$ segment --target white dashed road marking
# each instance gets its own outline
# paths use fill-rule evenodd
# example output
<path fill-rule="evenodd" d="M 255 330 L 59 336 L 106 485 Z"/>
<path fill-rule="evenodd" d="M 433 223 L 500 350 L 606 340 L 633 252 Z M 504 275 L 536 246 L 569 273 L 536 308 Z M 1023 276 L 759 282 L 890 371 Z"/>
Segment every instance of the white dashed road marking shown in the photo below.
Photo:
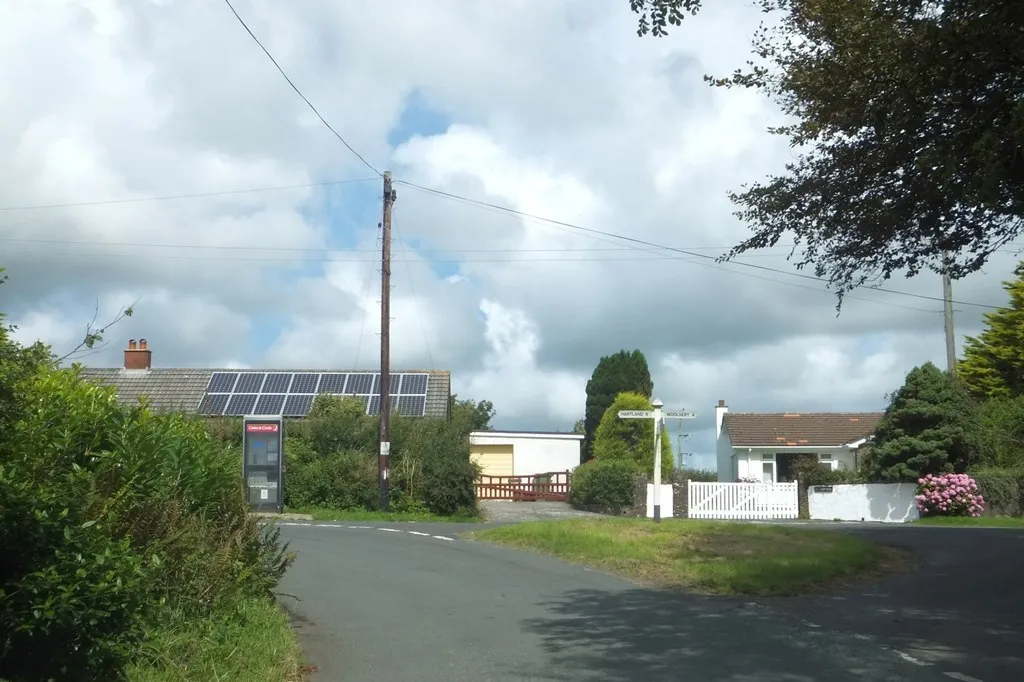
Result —
<path fill-rule="evenodd" d="M 956 672 L 945 672 L 944 675 L 953 679 L 958 680 L 961 682 L 982 682 L 982 680 L 962 673 Z"/>
<path fill-rule="evenodd" d="M 279 522 L 275 525 L 283 526 L 325 528 L 338 528 L 360 530 L 370 530 L 374 529 L 385 532 L 402 533 L 446 541 L 455 541 L 455 538 L 441 535 L 435 535 L 425 532 L 386 527 L 376 527 L 364 525 L 347 525 L 332 523 L 313 523 L 291 522 Z"/>
<path fill-rule="evenodd" d="M 894 650 L 896 654 L 906 661 L 920 666 L 927 666 L 931 664 L 916 658 L 904 652 L 898 650 Z"/>

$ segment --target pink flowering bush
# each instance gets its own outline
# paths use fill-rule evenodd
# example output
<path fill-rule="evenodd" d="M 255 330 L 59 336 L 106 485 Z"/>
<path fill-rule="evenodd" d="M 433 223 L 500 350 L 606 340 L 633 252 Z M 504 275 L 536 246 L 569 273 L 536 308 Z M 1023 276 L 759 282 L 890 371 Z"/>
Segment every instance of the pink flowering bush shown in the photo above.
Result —
<path fill-rule="evenodd" d="M 984 508 L 984 499 L 975 480 L 967 474 L 948 473 L 939 475 L 929 474 L 918 480 L 916 505 L 922 516 L 980 516 Z"/>

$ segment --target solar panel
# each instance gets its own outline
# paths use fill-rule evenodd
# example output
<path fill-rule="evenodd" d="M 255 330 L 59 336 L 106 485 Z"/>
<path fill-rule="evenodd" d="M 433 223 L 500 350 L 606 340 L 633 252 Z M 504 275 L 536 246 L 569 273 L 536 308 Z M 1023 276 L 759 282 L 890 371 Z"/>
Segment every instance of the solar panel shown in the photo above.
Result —
<path fill-rule="evenodd" d="M 402 376 L 401 395 L 425 395 L 427 392 L 428 374 L 405 374 Z"/>
<path fill-rule="evenodd" d="M 265 394 L 260 395 L 256 403 L 255 414 L 262 415 L 277 415 L 281 414 L 287 396 L 283 394 Z"/>
<path fill-rule="evenodd" d="M 223 412 L 228 401 L 229 396 L 225 394 L 208 395 L 203 397 L 198 410 L 199 414 L 207 416 L 220 416 Z"/>
<path fill-rule="evenodd" d="M 288 393 L 297 394 L 313 394 L 317 392 L 317 386 L 320 378 L 320 374 L 314 373 L 301 373 L 295 375 Z"/>
<path fill-rule="evenodd" d="M 233 389 L 235 383 L 239 374 L 233 372 L 229 373 L 225 372 L 214 372 L 208 386 L 207 391 L 211 393 L 230 393 Z"/>
<path fill-rule="evenodd" d="M 380 374 L 374 374 L 373 377 L 373 382 L 371 392 L 369 393 L 379 395 L 380 393 L 380 387 L 381 385 Z"/>
<path fill-rule="evenodd" d="M 293 375 L 289 373 L 269 373 L 262 387 L 262 393 L 279 394 L 287 393 Z"/>
<path fill-rule="evenodd" d="M 321 375 L 318 393 L 345 394 L 345 384 L 348 374 L 330 373 L 325 373 Z"/>
<path fill-rule="evenodd" d="M 399 415 L 406 416 L 424 416 L 425 408 L 425 396 L 412 396 L 402 395 L 397 400 L 397 411 Z"/>
<path fill-rule="evenodd" d="M 371 416 L 375 416 L 379 414 L 380 410 L 380 399 L 379 395 L 369 396 L 367 414 Z"/>
<path fill-rule="evenodd" d="M 373 390 L 374 379 L 375 375 L 367 373 L 361 373 L 359 374 L 350 374 L 347 387 L 347 393 L 357 395 L 364 395 L 371 394 Z"/>
<path fill-rule="evenodd" d="M 252 414 L 258 396 L 255 394 L 248 394 L 236 393 L 231 396 L 224 414 L 228 416 L 246 416 Z"/>
<path fill-rule="evenodd" d="M 288 417 L 303 417 L 308 415 L 313 403 L 314 395 L 308 394 L 291 394 L 286 398 L 282 412 L 282 415 Z"/>
<path fill-rule="evenodd" d="M 258 393 L 266 375 L 263 373 L 241 373 L 234 390 L 235 393 Z"/>

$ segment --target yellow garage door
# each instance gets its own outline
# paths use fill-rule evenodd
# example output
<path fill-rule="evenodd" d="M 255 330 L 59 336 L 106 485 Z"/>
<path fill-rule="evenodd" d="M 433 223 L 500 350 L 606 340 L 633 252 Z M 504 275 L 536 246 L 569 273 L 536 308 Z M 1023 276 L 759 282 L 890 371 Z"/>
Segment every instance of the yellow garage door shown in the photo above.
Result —
<path fill-rule="evenodd" d="M 471 458 L 482 467 L 482 474 L 489 476 L 512 476 L 514 457 L 512 444 L 490 445 L 481 445 L 473 444 L 471 448 Z"/>

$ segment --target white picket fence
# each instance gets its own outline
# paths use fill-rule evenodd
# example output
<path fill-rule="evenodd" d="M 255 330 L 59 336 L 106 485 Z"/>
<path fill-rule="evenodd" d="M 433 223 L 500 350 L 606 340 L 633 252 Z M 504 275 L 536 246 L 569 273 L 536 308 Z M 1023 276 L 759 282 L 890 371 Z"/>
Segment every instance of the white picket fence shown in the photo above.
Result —
<path fill-rule="evenodd" d="M 690 518 L 701 519 L 765 520 L 776 519 L 794 519 L 799 517 L 798 485 L 796 482 L 767 484 L 759 483 L 697 482 L 690 480 L 688 484 L 688 514 Z"/>

